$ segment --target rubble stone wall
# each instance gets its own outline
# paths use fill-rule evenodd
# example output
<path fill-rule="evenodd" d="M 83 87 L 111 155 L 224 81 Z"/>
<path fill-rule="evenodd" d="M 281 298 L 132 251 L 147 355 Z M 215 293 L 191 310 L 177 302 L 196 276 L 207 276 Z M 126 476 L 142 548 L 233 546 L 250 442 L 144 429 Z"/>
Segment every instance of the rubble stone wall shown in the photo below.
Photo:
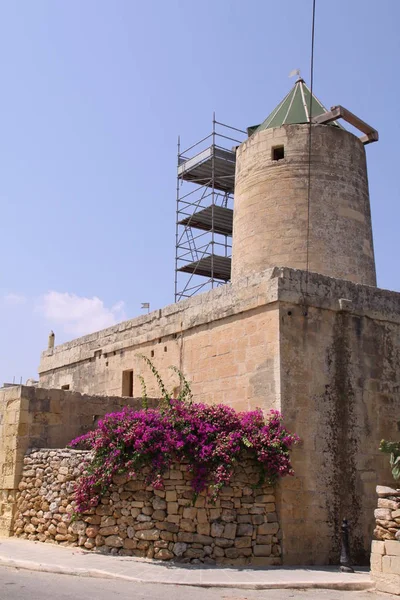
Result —
<path fill-rule="evenodd" d="M 250 564 L 264 566 L 281 564 L 280 532 L 274 488 L 266 486 L 256 487 L 259 475 L 256 465 L 247 458 L 236 469 L 230 485 L 222 489 L 215 503 L 201 493 L 193 503 L 193 493 L 190 483 L 191 475 L 184 464 L 175 465 L 164 477 L 164 487 L 161 491 L 145 485 L 144 474 L 129 480 L 126 475 L 118 475 L 98 507 L 84 514 L 75 514 L 73 493 L 83 465 L 89 457 L 89 452 L 67 449 L 30 450 L 25 457 L 22 477 L 17 495 L 17 506 L 14 530 L 16 536 L 30 540 L 76 546 L 106 554 L 144 557 L 165 560 L 175 559 L 182 562 L 235 564 L 240 565 Z"/>
<path fill-rule="evenodd" d="M 394 489 L 382 486 L 377 486 L 378 500 L 378 507 L 375 511 L 376 526 L 374 532 L 375 539 L 372 543 L 371 554 L 371 572 L 376 584 L 377 590 L 394 594 L 400 596 L 400 489 Z"/>
<path fill-rule="evenodd" d="M 80 393 L 55 389 L 51 390 L 26 386 L 13 386 L 0 391 L 0 536 L 9 536 L 12 530 L 16 495 L 21 477 L 24 456 L 28 448 L 59 448 L 64 446 L 76 437 L 85 433 L 94 427 L 99 419 L 108 413 L 120 410 L 125 406 L 141 409 L 141 398 L 89 396 Z M 158 400 L 149 398 L 149 406 L 154 407 L 158 405 Z"/>

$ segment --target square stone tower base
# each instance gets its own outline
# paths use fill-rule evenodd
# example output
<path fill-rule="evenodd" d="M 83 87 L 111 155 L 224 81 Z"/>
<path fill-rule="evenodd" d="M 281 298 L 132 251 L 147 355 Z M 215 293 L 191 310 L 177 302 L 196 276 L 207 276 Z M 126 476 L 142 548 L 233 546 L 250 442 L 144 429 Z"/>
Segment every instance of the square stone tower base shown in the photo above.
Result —
<path fill-rule="evenodd" d="M 400 294 L 292 269 L 277 267 L 182 302 L 46 351 L 42 354 L 39 385 L 49 388 L 67 387 L 71 390 L 89 394 L 120 395 L 127 393 L 126 381 L 133 382 L 128 394 L 140 396 L 139 374 L 145 376 L 151 396 L 157 395 L 148 368 L 137 355 L 142 352 L 151 358 L 170 389 L 179 384 L 169 365 L 179 366 L 191 382 L 196 401 L 228 403 L 240 411 L 260 407 L 264 410 L 279 409 L 283 414 L 287 427 L 298 434 L 302 441 L 292 455 L 296 476 L 284 479 L 280 485 L 278 510 L 282 529 L 283 564 L 337 564 L 340 551 L 340 524 L 343 517 L 349 520 L 353 559 L 357 564 L 367 563 L 374 522 L 375 485 L 392 483 L 387 458 L 378 452 L 381 438 L 397 440 L 400 434 Z"/>

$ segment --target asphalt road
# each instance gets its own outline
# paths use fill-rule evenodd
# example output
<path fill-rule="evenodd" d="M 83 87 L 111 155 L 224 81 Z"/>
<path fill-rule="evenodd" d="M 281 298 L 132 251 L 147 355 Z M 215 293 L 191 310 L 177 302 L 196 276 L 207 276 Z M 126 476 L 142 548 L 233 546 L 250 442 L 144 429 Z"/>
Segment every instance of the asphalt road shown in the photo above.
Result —
<path fill-rule="evenodd" d="M 349 592 L 325 590 L 261 590 L 205 589 L 185 586 L 141 584 L 114 580 L 87 578 L 29 571 L 4 567 L 0 567 L 0 600 L 81 600 L 110 600 L 114 598 L 121 600 L 253 600 L 287 600 L 292 599 L 315 600 L 387 600 L 398 598 L 387 594 L 379 594 L 372 592 Z"/>

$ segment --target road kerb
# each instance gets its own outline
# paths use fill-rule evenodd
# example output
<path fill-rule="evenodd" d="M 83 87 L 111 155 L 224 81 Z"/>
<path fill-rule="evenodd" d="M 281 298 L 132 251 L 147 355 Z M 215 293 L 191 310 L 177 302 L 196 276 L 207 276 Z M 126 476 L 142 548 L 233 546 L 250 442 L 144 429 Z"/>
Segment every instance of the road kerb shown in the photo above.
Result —
<path fill-rule="evenodd" d="M 186 580 L 181 582 L 172 580 L 154 580 L 146 579 L 95 569 L 73 568 L 55 564 L 43 564 L 32 561 L 20 560 L 15 560 L 5 557 L 0 556 L 0 566 L 33 571 L 82 577 L 121 580 L 143 584 L 170 585 L 175 585 L 208 588 L 227 588 L 256 590 L 279 589 L 328 589 L 344 591 L 358 591 L 374 589 L 374 584 L 372 580 L 366 578 L 365 581 L 347 581 L 343 580 L 337 581 L 279 581 L 242 582 L 228 581 L 203 582 Z"/>

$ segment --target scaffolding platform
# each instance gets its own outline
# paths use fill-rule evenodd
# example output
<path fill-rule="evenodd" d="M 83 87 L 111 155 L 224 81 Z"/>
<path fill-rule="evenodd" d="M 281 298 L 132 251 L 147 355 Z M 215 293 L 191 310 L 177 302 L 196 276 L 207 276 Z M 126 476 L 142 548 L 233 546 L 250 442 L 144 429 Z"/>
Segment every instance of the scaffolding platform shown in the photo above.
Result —
<path fill-rule="evenodd" d="M 230 282 L 233 223 L 233 202 L 236 162 L 236 149 L 247 137 L 247 132 L 216 121 L 214 112 L 211 133 L 182 151 L 179 136 L 178 141 L 176 200 L 176 243 L 175 266 L 175 302 Z"/>
<path fill-rule="evenodd" d="M 233 193 L 234 189 L 235 174 L 236 156 L 235 151 L 230 150 L 214 145 L 212 145 L 188 160 L 181 156 L 179 160 L 178 173 L 179 179 L 195 183 L 198 185 L 205 185 L 221 191 Z"/>
<path fill-rule="evenodd" d="M 179 225 L 187 226 L 206 231 L 213 231 L 221 235 L 232 236 L 233 226 L 233 211 L 232 209 L 217 205 L 213 205 L 198 211 L 187 217 L 179 221 Z"/>
<path fill-rule="evenodd" d="M 201 259 L 190 263 L 178 269 L 181 272 L 189 273 L 219 280 L 226 282 L 230 280 L 231 274 L 231 258 L 217 255 L 210 255 Z"/>

